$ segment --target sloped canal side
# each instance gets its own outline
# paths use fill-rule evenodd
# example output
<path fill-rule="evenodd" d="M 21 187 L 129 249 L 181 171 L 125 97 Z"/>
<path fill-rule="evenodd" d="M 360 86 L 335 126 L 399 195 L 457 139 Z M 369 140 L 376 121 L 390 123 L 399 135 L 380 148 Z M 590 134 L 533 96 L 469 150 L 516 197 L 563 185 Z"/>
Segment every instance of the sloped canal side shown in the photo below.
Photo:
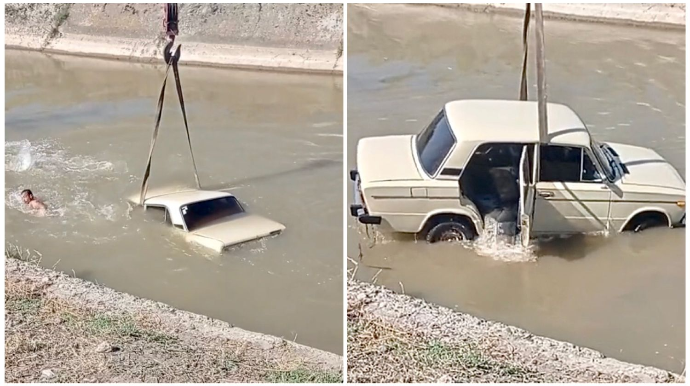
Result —
<path fill-rule="evenodd" d="M 660 369 L 622 362 L 605 356 L 600 352 L 561 341 L 534 335 L 520 328 L 478 318 L 442 307 L 371 284 L 349 280 L 347 290 L 348 348 L 347 359 L 348 382 L 585 382 L 635 382 L 684 382 L 684 377 Z"/>
<path fill-rule="evenodd" d="M 25 382 L 313 382 L 341 382 L 342 357 L 337 355 L 270 336 L 243 330 L 221 321 L 175 309 L 162 303 L 139 298 L 43 268 L 32 262 L 18 260 L 27 255 L 11 249 L 5 255 L 5 381 L 10 383 Z"/>

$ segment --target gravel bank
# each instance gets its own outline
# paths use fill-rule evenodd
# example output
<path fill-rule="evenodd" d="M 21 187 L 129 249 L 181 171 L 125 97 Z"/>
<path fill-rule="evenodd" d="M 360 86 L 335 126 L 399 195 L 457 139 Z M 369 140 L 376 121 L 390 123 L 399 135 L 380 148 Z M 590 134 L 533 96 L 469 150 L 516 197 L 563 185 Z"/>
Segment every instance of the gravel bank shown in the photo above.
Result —
<path fill-rule="evenodd" d="M 342 382 L 342 357 L 274 337 L 242 330 L 222 321 L 175 309 L 164 304 L 125 294 L 14 258 L 23 255 L 12 249 L 5 257 L 5 381 L 9 383 L 24 382 L 201 382 Z"/>
<path fill-rule="evenodd" d="M 180 4 L 180 34 L 177 41 L 183 45 L 181 63 L 186 64 L 291 71 L 342 73 L 343 27 L 343 10 L 341 4 L 204 4 Z M 6 27 L 6 47 L 147 62 L 162 62 L 163 34 L 163 4 L 76 4 L 8 3 L 5 7 Z"/>
<path fill-rule="evenodd" d="M 347 291 L 348 340 L 347 349 L 348 382 L 594 382 L 684 382 L 684 377 L 654 368 L 622 362 L 605 356 L 599 352 L 568 343 L 534 335 L 522 329 L 478 318 L 438 306 L 367 283 L 349 280 Z"/>

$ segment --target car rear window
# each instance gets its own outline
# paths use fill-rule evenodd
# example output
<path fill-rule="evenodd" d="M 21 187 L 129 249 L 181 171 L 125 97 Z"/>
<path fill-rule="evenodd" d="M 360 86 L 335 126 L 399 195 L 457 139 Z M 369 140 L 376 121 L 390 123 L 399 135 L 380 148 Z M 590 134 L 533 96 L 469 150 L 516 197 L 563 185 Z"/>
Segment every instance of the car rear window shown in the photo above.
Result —
<path fill-rule="evenodd" d="M 223 197 L 199 202 L 186 205 L 181 207 L 181 212 L 188 230 L 191 231 L 201 228 L 221 219 L 239 214 L 244 213 L 244 209 L 235 197 Z"/>
<path fill-rule="evenodd" d="M 452 133 L 445 115 L 442 110 L 428 127 L 417 136 L 416 145 L 420 162 L 427 175 L 434 176 L 453 147 L 456 141 Z"/>

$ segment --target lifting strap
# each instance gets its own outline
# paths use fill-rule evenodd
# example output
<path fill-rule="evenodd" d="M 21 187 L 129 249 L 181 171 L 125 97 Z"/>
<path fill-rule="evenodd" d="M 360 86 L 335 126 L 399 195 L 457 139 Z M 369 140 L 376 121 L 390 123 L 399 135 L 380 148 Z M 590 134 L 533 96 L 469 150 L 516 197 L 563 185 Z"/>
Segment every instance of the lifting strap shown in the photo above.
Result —
<path fill-rule="evenodd" d="M 167 64 L 164 78 L 159 97 L 157 107 L 157 114 L 145 171 L 142 183 L 140 195 L 140 205 L 143 206 L 148 187 L 148 181 L 150 176 L 152 156 L 158 135 L 164 101 L 165 91 L 170 68 L 172 67 L 176 84 L 176 88 L 180 103 L 190 152 L 192 161 L 197 188 L 201 188 L 192 148 L 190 135 L 189 131 L 181 85 L 179 77 L 178 63 L 181 51 L 181 46 L 178 46 L 173 55 L 169 55 L 173 42 L 169 42 L 165 49 L 165 56 Z"/>
<path fill-rule="evenodd" d="M 537 94 L 539 121 L 540 142 L 545 143 L 548 139 L 547 101 L 545 64 L 544 43 L 544 30 L 542 4 L 540 3 L 535 3 L 535 20 L 536 24 L 535 28 L 536 42 L 537 83 Z"/>
<path fill-rule="evenodd" d="M 520 88 L 520 93 L 519 100 L 524 101 L 528 100 L 527 73 L 528 47 L 528 33 L 529 25 L 531 17 L 531 4 L 527 2 L 526 6 L 526 10 L 523 25 L 523 60 L 521 77 Z"/>
<path fill-rule="evenodd" d="M 541 3 L 535 3 L 535 28 L 536 50 L 537 88 L 537 94 L 539 125 L 539 134 L 540 142 L 546 142 L 548 134 L 546 80 L 544 46 L 544 31 L 542 5 Z M 528 33 L 531 16 L 531 4 L 527 2 L 525 16 L 523 24 L 523 62 L 521 75 L 519 99 L 523 101 L 528 100 L 527 74 L 528 52 Z"/>

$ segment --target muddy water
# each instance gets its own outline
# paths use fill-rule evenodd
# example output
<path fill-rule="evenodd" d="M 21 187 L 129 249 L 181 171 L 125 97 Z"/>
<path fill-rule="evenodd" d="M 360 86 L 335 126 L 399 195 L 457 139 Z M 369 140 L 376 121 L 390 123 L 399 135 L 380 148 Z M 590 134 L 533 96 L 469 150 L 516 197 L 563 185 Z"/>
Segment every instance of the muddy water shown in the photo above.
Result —
<path fill-rule="evenodd" d="M 350 217 L 348 221 L 348 255 L 356 259 L 361 244 L 364 263 L 375 268 L 357 270 L 361 279 L 370 279 L 383 267 L 376 281 L 400 292 L 402 284 L 406 293 L 485 318 L 517 325 L 536 333 L 600 350 L 607 356 L 681 372 L 685 362 L 685 264 L 685 235 L 683 230 L 654 230 L 638 235 L 620 235 L 609 237 L 579 237 L 539 243 L 532 262 L 505 262 L 501 251 L 491 256 L 477 254 L 478 247 L 417 244 L 412 237 L 388 234 L 369 239 Z M 355 167 L 355 143 L 364 136 L 420 132 L 446 101 L 467 98 L 517 98 L 521 57 L 521 27 L 519 19 L 430 7 L 382 6 L 350 6 L 348 12 L 348 168 Z M 653 147 L 685 175 L 685 38 L 682 32 L 563 22 L 546 21 L 547 76 L 550 100 L 568 104 L 577 111 L 598 139 Z M 532 74 L 530 84 L 534 85 L 536 77 Z"/>
<path fill-rule="evenodd" d="M 161 213 L 130 208 L 124 198 L 138 189 L 149 146 L 156 100 L 162 79 L 162 67 L 148 65 L 6 51 L 6 241 L 41 252 L 43 264 L 122 291 L 168 303 L 176 307 L 228 321 L 238 327 L 279 336 L 322 349 L 342 354 L 342 80 L 336 77 L 280 74 L 184 67 L 180 69 L 201 185 L 208 189 L 230 189 L 249 210 L 286 224 L 286 232 L 277 237 L 244 245 L 217 256 L 185 242 L 182 235 L 165 225 Z M 151 189 L 168 184 L 193 186 L 194 179 L 175 90 L 170 86 L 153 164 Z M 24 213 L 16 192 L 29 187 L 49 204 L 49 216 L 40 219 Z"/>

